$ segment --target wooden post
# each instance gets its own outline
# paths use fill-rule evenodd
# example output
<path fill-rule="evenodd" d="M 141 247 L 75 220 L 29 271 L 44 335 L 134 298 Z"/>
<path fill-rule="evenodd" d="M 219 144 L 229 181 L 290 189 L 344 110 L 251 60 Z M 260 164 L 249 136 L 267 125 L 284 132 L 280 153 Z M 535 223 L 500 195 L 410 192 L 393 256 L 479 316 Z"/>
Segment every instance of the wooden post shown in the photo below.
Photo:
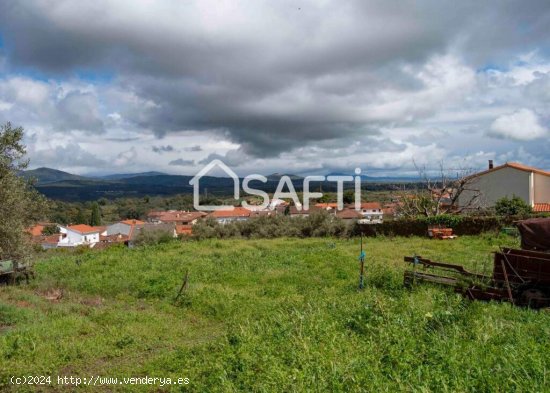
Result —
<path fill-rule="evenodd" d="M 360 271 L 359 284 L 359 288 L 361 291 L 364 287 L 364 267 L 365 253 L 363 249 L 363 237 L 362 230 L 361 228 L 360 241 L 360 258 L 359 256 L 360 262 Z"/>
<path fill-rule="evenodd" d="M 184 291 L 187 289 L 188 285 L 189 275 L 189 271 L 187 270 L 184 277 L 181 287 L 174 301 L 177 301 Z"/>

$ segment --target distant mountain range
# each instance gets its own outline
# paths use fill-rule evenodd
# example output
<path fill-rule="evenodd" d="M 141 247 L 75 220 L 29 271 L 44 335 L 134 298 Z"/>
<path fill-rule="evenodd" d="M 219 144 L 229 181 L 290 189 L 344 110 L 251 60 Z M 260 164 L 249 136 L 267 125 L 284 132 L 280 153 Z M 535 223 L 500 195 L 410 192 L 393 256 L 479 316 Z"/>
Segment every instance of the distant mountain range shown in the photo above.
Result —
<path fill-rule="evenodd" d="M 420 180 L 418 177 L 409 177 L 403 176 L 393 177 L 389 176 L 379 177 L 364 175 L 360 175 L 362 182 L 386 183 L 403 183 L 416 182 Z M 355 176 L 355 173 L 343 173 L 331 173 L 325 176 Z"/>
<path fill-rule="evenodd" d="M 91 176 L 91 177 L 103 179 L 108 180 L 113 180 L 126 179 L 136 177 L 147 176 L 151 176 L 168 175 L 165 173 L 153 171 L 149 171 L 151 172 L 134 173 L 124 174 L 116 174 L 101 176 L 96 176 L 98 177 Z"/>
<path fill-rule="evenodd" d="M 302 180 L 305 178 L 300 176 L 291 174 L 276 173 L 266 176 L 268 180 L 269 181 L 277 181 L 278 183 L 283 176 L 287 176 L 292 180 Z"/>
<path fill-rule="evenodd" d="M 107 198 L 152 196 L 156 195 L 163 196 L 193 192 L 193 188 L 188 182 L 194 177 L 181 175 L 171 175 L 160 172 L 149 172 L 125 174 L 115 174 L 103 176 L 81 176 L 50 168 L 45 167 L 21 172 L 21 176 L 33 179 L 35 188 L 49 198 L 70 201 L 81 201 L 96 200 L 103 197 Z M 230 195 L 233 190 L 233 183 L 232 178 L 205 176 L 200 179 L 201 191 L 207 190 L 209 194 L 220 195 Z M 269 192 L 274 192 L 281 177 L 286 174 L 274 173 L 267 177 L 267 184 L 256 181 L 251 182 L 252 187 Z M 416 180 L 409 178 L 377 178 L 362 176 L 363 182 L 368 182 L 373 184 L 382 183 L 397 183 L 410 182 Z M 303 177 L 297 175 L 287 174 L 291 179 L 297 191 L 301 190 Z M 323 182 L 322 189 L 327 192 L 336 190 L 335 182 Z M 384 189 L 389 188 L 387 184 L 374 189 Z M 334 173 L 330 175 L 338 175 Z"/>

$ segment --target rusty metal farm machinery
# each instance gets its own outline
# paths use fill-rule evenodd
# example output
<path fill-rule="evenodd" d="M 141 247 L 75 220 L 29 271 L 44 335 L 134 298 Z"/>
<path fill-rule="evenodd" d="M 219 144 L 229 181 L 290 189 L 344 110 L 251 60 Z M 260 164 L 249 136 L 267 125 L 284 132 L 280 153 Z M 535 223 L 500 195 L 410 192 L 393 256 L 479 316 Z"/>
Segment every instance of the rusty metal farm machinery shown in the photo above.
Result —
<path fill-rule="evenodd" d="M 404 285 L 411 286 L 418 282 L 429 282 L 453 287 L 455 291 L 473 300 L 485 300 L 508 301 L 515 305 L 535 308 L 550 307 L 550 218 L 548 219 L 534 219 L 519 221 L 517 225 L 521 236 L 521 249 L 502 248 L 494 254 L 492 275 L 485 275 L 472 272 L 459 265 L 433 261 L 419 256 L 405 257 L 404 261 L 412 264 L 412 269 L 404 272 Z"/>

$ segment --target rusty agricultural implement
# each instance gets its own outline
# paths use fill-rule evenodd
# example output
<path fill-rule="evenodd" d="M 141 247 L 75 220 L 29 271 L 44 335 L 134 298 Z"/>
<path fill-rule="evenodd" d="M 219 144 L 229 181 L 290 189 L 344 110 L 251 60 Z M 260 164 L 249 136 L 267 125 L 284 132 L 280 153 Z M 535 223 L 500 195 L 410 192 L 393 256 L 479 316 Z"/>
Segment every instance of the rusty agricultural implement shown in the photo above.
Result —
<path fill-rule="evenodd" d="M 485 275 L 472 272 L 459 265 L 432 261 L 419 256 L 405 257 L 404 261 L 412 264 L 412 269 L 404 272 L 404 282 L 405 286 L 411 286 L 418 282 L 429 282 L 454 287 L 455 291 L 471 299 L 480 300 L 489 300 L 508 301 L 515 305 L 535 308 L 550 307 L 550 219 L 533 219 L 517 222 L 522 238 L 522 249 L 503 248 L 494 253 L 492 275 Z"/>

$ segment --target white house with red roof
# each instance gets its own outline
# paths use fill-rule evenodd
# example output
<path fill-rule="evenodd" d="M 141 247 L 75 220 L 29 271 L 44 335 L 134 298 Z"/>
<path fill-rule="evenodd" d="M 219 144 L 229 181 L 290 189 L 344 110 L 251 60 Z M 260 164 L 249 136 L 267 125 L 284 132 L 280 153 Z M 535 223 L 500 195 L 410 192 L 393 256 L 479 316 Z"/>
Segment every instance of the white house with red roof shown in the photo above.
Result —
<path fill-rule="evenodd" d="M 540 169 L 513 162 L 508 162 L 502 165 L 494 167 L 491 159 L 488 169 L 470 176 L 467 190 L 463 191 L 459 198 L 459 206 L 470 206 L 480 208 L 485 208 L 494 206 L 497 201 L 504 197 L 510 198 L 516 196 L 520 198 L 532 207 L 535 212 L 550 212 L 550 171 Z"/>
<path fill-rule="evenodd" d="M 77 224 L 79 225 L 63 226 L 59 226 L 60 230 L 59 241 L 57 245 L 59 247 L 74 247 L 82 245 L 87 245 L 92 247 L 100 241 L 100 234 L 106 234 L 106 227 L 95 227 L 84 224 Z"/>
<path fill-rule="evenodd" d="M 379 224 L 383 222 L 383 218 L 384 214 L 382 206 L 379 202 L 364 202 L 361 203 L 359 212 L 362 217 L 362 223 L 375 224 Z M 350 208 L 354 207 L 352 204 Z"/>

